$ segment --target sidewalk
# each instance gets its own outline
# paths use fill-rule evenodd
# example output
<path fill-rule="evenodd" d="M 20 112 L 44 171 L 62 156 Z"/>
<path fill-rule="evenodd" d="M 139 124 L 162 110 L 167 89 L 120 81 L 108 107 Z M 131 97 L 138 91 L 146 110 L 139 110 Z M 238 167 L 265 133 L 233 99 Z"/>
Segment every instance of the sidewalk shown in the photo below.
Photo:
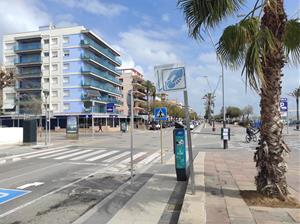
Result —
<path fill-rule="evenodd" d="M 256 173 L 255 163 L 253 161 L 253 156 L 255 144 L 250 145 L 242 142 L 244 131 L 238 127 L 231 127 L 233 135 L 229 145 L 229 149 L 223 150 L 221 145 L 220 137 L 216 135 L 209 135 L 212 129 L 208 126 L 202 131 L 208 134 L 206 144 L 199 146 L 201 151 L 206 151 L 199 153 L 194 162 L 195 166 L 196 180 L 196 194 L 192 195 L 187 190 L 178 223 L 187 224 L 199 223 L 216 224 L 259 224 L 300 223 L 300 209 L 284 208 L 277 208 L 249 206 L 246 204 L 240 195 L 240 190 L 255 190 L 254 177 Z M 293 149 L 288 160 L 289 169 L 288 167 L 287 179 L 289 186 L 289 190 L 293 197 L 300 199 L 300 151 L 295 148 Z M 204 172 L 201 164 L 204 160 Z"/>

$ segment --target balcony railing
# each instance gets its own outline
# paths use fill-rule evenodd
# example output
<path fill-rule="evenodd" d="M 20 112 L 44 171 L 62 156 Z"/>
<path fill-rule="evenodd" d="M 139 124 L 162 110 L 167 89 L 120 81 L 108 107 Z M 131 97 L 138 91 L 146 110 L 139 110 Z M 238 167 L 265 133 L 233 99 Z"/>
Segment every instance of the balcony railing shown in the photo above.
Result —
<path fill-rule="evenodd" d="M 115 99 L 109 97 L 97 96 L 92 97 L 83 95 L 82 98 L 82 100 L 91 101 L 101 101 L 107 103 L 113 103 L 119 105 L 123 105 L 123 102 L 119 100 Z"/>
<path fill-rule="evenodd" d="M 26 63 L 30 64 L 41 63 L 41 57 L 39 56 L 34 56 L 32 57 L 28 57 L 20 58 L 15 61 L 15 64 L 28 64 Z"/>
<path fill-rule="evenodd" d="M 103 84 L 93 81 L 83 81 L 82 84 L 83 87 L 92 87 L 96 88 L 112 93 L 119 95 L 123 95 L 122 94 L 120 90 L 110 86 Z"/>
<path fill-rule="evenodd" d="M 102 72 L 97 69 L 90 67 L 92 68 L 87 68 L 81 71 L 83 73 L 93 73 L 98 76 L 105 79 L 110 80 L 110 81 L 119 85 L 123 84 L 122 83 L 122 82 L 113 76 L 110 75 L 106 72 Z"/>
<path fill-rule="evenodd" d="M 90 60 L 90 59 L 95 61 L 101 65 L 111 70 L 119 75 L 121 75 L 121 74 L 115 67 L 104 60 L 100 58 L 93 54 L 86 52 L 81 56 L 82 59 L 86 59 Z"/>
<path fill-rule="evenodd" d="M 114 55 L 115 54 L 113 54 L 107 49 L 106 49 L 98 44 L 94 41 L 90 39 L 83 39 L 85 40 L 81 40 L 81 45 L 89 45 L 101 52 L 101 53 L 105 55 L 116 63 L 120 65 L 121 65 L 121 61 L 119 57 Z"/>
<path fill-rule="evenodd" d="M 30 51 L 37 50 L 41 50 L 41 43 L 29 43 L 27 44 L 20 44 L 17 46 L 15 46 L 15 51 Z"/>

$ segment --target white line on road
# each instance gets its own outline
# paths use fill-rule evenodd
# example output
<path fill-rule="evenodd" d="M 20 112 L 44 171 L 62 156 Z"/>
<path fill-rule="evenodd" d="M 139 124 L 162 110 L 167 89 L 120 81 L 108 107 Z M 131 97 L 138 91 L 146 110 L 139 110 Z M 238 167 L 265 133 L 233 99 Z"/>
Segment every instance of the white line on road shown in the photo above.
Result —
<path fill-rule="evenodd" d="M 45 156 L 39 158 L 43 159 L 52 158 L 58 156 L 74 152 L 81 150 L 79 149 L 71 149 L 73 150 L 69 150 L 53 154 L 52 154 Z"/>
<path fill-rule="evenodd" d="M 127 152 L 124 152 L 118 155 L 105 160 L 102 162 L 112 162 L 125 156 L 131 153 L 129 151 L 125 151 Z"/>
<path fill-rule="evenodd" d="M 17 187 L 17 189 L 22 189 L 22 190 L 32 186 L 36 186 L 34 187 L 42 185 L 45 183 L 41 182 L 32 182 L 34 183 L 30 183 Z"/>
<path fill-rule="evenodd" d="M 108 156 L 112 154 L 118 153 L 120 151 L 116 150 L 114 150 L 109 152 L 108 152 L 104 154 L 98 156 L 85 160 L 86 161 L 90 162 L 95 161 Z"/>
<path fill-rule="evenodd" d="M 138 153 L 133 156 L 133 160 L 134 160 L 146 154 L 146 152 L 141 152 L 139 153 Z M 131 159 L 130 157 L 128 158 L 127 159 L 122 161 L 121 163 L 129 163 Z"/>
<path fill-rule="evenodd" d="M 55 158 L 53 159 L 59 160 L 68 158 L 79 155 L 92 151 L 90 150 L 85 150 L 77 152 L 70 154 L 69 154 Z"/>
<path fill-rule="evenodd" d="M 160 156 L 160 153 L 157 152 L 153 154 L 148 157 L 147 157 L 136 164 L 139 165 L 145 165 L 149 163 L 155 159 L 156 158 Z"/>
<path fill-rule="evenodd" d="M 87 158 L 94 155 L 99 154 L 106 151 L 107 150 L 98 150 L 87 154 L 76 157 L 75 157 L 69 160 L 76 161 L 82 159 Z"/>
<path fill-rule="evenodd" d="M 33 158 L 41 156 L 48 155 L 54 153 L 63 151 L 67 151 L 71 149 L 62 148 L 64 149 L 61 149 L 55 150 L 48 152 L 40 152 L 40 153 L 29 156 L 24 157 L 26 158 Z"/>

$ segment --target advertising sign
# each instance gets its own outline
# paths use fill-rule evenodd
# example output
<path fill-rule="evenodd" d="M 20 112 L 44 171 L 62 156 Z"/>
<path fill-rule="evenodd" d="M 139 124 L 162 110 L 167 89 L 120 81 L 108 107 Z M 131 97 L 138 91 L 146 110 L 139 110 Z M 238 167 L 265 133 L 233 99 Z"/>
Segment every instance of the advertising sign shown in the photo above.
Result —
<path fill-rule="evenodd" d="M 280 108 L 281 116 L 287 116 L 288 110 L 288 99 L 286 98 L 281 98 L 280 101 Z"/>
<path fill-rule="evenodd" d="M 114 111 L 114 103 L 107 103 L 106 107 L 107 111 L 107 113 L 113 113 Z"/>
<path fill-rule="evenodd" d="M 185 169 L 186 167 L 186 150 L 185 137 L 185 133 L 184 129 L 177 129 L 175 132 L 175 159 L 176 169 Z"/>
<path fill-rule="evenodd" d="M 67 117 L 67 124 L 66 133 L 69 134 L 78 134 L 78 121 L 76 116 L 71 116 Z"/>
<path fill-rule="evenodd" d="M 183 65 L 177 64 L 167 64 L 169 65 L 165 65 L 155 66 L 154 69 L 155 77 L 156 91 L 159 93 L 178 90 L 185 90 L 186 88 L 186 80 L 185 69 Z"/>

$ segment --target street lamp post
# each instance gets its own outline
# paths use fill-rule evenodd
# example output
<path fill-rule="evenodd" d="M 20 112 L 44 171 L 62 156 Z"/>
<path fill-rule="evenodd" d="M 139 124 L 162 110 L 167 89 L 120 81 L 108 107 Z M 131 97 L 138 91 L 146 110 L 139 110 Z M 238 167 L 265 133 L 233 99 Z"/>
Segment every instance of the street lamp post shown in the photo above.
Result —
<path fill-rule="evenodd" d="M 48 122 L 47 115 L 48 110 L 47 109 L 48 107 L 47 102 L 48 102 L 47 100 L 49 95 L 49 91 L 48 90 L 44 90 L 43 93 L 45 97 L 45 145 L 47 145 L 47 128 L 48 130 L 47 125 L 48 127 L 47 122 Z"/>

